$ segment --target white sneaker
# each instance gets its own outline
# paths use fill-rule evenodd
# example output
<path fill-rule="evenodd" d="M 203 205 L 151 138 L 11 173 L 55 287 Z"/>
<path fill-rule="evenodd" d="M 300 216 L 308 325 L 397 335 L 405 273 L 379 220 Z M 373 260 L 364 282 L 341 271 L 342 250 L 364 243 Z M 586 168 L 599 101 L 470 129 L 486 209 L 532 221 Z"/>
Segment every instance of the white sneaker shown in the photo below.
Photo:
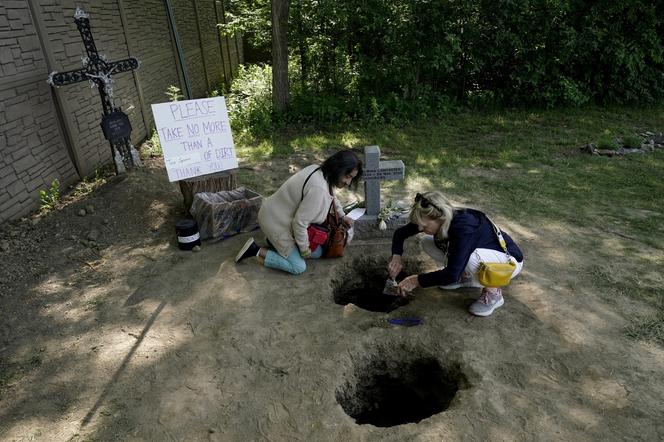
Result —
<path fill-rule="evenodd" d="M 472 279 L 468 278 L 469 279 L 462 278 L 461 280 L 455 283 L 450 284 L 443 286 L 439 286 L 440 289 L 445 290 L 452 290 L 460 288 L 465 288 L 474 287 L 478 288 L 483 287 L 482 285 Z"/>
<path fill-rule="evenodd" d="M 491 315 L 494 310 L 504 305 L 504 301 L 501 288 L 485 288 L 482 291 L 481 296 L 469 308 L 469 312 L 477 316 L 481 316 L 485 317 Z"/>

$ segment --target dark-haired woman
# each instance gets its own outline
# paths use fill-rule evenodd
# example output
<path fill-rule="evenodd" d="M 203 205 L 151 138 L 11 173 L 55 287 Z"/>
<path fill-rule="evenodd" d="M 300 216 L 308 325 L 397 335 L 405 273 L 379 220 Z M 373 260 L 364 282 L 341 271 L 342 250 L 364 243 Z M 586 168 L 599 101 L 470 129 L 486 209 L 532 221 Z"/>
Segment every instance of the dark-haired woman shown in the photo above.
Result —
<path fill-rule="evenodd" d="M 514 262 L 515 266 L 512 278 L 521 272 L 523 264 L 523 252 L 506 232 L 500 232 L 506 243 L 507 254 L 500 244 L 497 233 L 491 220 L 481 211 L 465 208 L 454 208 L 440 191 L 417 194 L 410 213 L 410 223 L 396 230 L 392 242 L 392 256 L 388 264 L 388 271 L 391 277 L 395 277 L 402 269 L 402 261 L 403 245 L 406 238 L 424 232 L 421 242 L 422 249 L 433 258 L 440 270 L 406 277 L 399 285 L 399 290 L 402 296 L 419 286 L 424 287 L 438 286 L 443 289 L 449 290 L 464 287 L 482 287 L 482 291 L 480 297 L 470 306 L 469 312 L 477 316 L 488 316 L 504 304 L 501 287 L 483 287 L 477 278 L 477 272 L 481 262 Z"/>
<path fill-rule="evenodd" d="M 292 176 L 271 196 L 264 201 L 258 215 L 259 224 L 269 242 L 270 247 L 259 247 L 252 237 L 247 241 L 237 255 L 235 261 L 239 262 L 249 257 L 256 256 L 262 259 L 266 267 L 280 270 L 293 274 L 299 274 L 306 271 L 306 258 L 319 258 L 323 252 L 321 245 L 311 251 L 307 230 L 309 224 L 324 223 L 333 204 L 346 225 L 352 227 L 353 220 L 344 216 L 343 208 L 334 195 L 334 188 L 355 187 L 362 176 L 362 163 L 351 150 L 342 150 L 327 158 L 321 166 L 313 165 L 307 167 Z"/>

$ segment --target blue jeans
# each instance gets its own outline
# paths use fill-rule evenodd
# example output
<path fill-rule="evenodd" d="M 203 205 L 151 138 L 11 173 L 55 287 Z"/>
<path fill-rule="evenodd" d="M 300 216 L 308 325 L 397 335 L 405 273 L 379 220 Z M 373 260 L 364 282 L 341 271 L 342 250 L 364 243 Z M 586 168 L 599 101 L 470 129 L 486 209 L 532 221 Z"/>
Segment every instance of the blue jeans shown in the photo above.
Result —
<path fill-rule="evenodd" d="M 289 253 L 287 258 L 285 258 L 275 251 L 269 249 L 266 255 L 264 263 L 265 267 L 281 270 L 295 275 L 303 273 L 306 269 L 306 264 L 305 259 L 300 256 L 299 250 L 296 245 Z M 310 258 L 316 259 L 321 257 L 324 249 L 319 245 L 316 250 L 312 253 Z"/>

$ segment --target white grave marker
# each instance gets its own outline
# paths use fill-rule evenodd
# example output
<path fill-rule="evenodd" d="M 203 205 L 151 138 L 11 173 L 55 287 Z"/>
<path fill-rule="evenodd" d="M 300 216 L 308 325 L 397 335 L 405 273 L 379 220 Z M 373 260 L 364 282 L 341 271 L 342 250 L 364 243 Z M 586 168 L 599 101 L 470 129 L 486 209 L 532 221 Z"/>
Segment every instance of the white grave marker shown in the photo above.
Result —
<path fill-rule="evenodd" d="M 224 97 L 213 97 L 201 99 L 152 104 L 152 109 L 168 175 L 169 181 L 173 182 L 230 169 L 237 168 L 238 164 Z"/>

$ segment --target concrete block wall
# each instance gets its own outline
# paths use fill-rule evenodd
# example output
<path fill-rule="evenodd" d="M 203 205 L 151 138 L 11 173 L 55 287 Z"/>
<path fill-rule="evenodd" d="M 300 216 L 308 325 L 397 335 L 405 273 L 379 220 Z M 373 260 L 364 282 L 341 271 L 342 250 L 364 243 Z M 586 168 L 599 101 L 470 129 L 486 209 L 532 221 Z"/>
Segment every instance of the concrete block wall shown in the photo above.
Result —
<path fill-rule="evenodd" d="M 55 177 L 65 186 L 93 173 L 96 168 L 111 161 L 110 147 L 99 128 L 102 112 L 98 91 L 85 82 L 54 88 L 46 85 L 49 72 L 81 69 L 85 48 L 72 17 L 77 5 L 90 14 L 91 28 L 97 49 L 112 61 L 134 56 L 141 62 L 139 71 L 116 74 L 113 82 L 115 102 L 129 116 L 133 129 L 131 143 L 138 144 L 149 135 L 154 124 L 150 104 L 167 100 L 165 92 L 169 85 L 176 85 L 184 91 L 183 69 L 179 63 L 164 0 L 144 0 L 140 2 L 125 0 L 3 0 L 0 4 L 0 222 L 20 217 L 39 207 L 38 191 L 49 187 Z M 242 57 L 234 41 L 220 40 L 217 33 L 215 10 L 222 21 L 223 13 L 215 0 L 173 0 L 175 17 L 195 98 L 204 97 L 224 79 L 230 79 Z"/>
<path fill-rule="evenodd" d="M 151 109 L 150 103 L 157 103 L 167 101 L 166 91 L 171 84 L 184 90 L 182 77 L 178 62 L 175 46 L 172 39 L 165 2 L 161 0 L 143 0 L 139 2 L 124 0 L 123 4 L 126 20 L 125 26 L 131 55 L 137 58 L 140 62 L 140 66 L 136 73 L 142 94 L 145 107 L 144 114 L 147 126 L 150 131 L 154 124 L 154 120 Z"/>
<path fill-rule="evenodd" d="M 176 24 L 188 69 L 191 83 L 192 92 L 195 97 L 202 97 L 206 96 L 208 91 L 207 78 L 205 74 L 199 36 L 195 5 L 195 0 L 191 1 L 176 1 L 172 4 L 175 11 Z"/>
<path fill-rule="evenodd" d="M 220 40 L 218 36 L 217 20 L 215 10 L 216 8 L 214 0 L 195 0 L 198 14 L 198 25 L 200 33 L 201 43 L 206 66 L 207 79 L 211 89 L 216 89 L 224 82 L 223 61 L 221 57 L 221 53 Z"/>
<path fill-rule="evenodd" d="M 48 72 L 45 54 L 27 1 L 3 1 L 0 5 L 0 220 L 17 218 L 39 207 L 39 189 L 47 189 L 55 178 L 63 185 L 68 185 L 79 178 L 70 158 L 58 118 L 51 88 L 45 82 Z"/>

